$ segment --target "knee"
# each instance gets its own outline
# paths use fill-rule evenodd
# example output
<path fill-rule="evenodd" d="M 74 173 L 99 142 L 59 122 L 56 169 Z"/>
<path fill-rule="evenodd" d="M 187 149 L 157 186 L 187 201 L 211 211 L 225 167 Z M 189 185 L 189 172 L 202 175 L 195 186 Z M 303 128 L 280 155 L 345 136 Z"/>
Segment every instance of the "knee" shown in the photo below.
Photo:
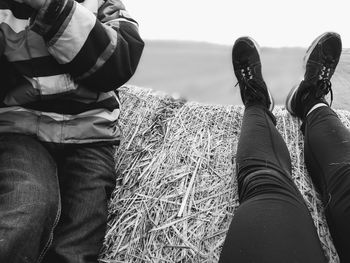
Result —
<path fill-rule="evenodd" d="M 255 197 L 266 195 L 273 196 L 277 197 L 278 196 L 292 197 L 293 199 L 302 200 L 302 198 L 299 193 L 297 189 L 289 175 L 281 173 L 271 169 L 267 169 L 254 172 L 246 176 L 239 181 L 239 189 L 240 201 L 246 200 Z"/>
<path fill-rule="evenodd" d="M 59 203 L 60 198 L 59 197 L 59 192 L 58 185 L 56 189 L 55 190 L 53 186 L 49 188 L 44 185 L 40 184 L 36 184 L 31 190 L 30 192 L 27 192 L 28 199 L 27 200 L 31 203 L 36 204 L 36 208 L 42 215 L 56 213 L 57 209 L 58 209 L 60 204 Z"/>
<path fill-rule="evenodd" d="M 17 212 L 28 219 L 26 220 L 33 220 L 37 221 L 46 220 L 46 218 L 56 217 L 55 216 L 60 206 L 59 201 L 59 190 L 57 184 L 56 190 L 54 186 L 48 187 L 45 183 L 35 180 L 30 179 L 26 180 L 21 180 L 16 182 L 6 189 L 6 194 L 9 198 L 10 202 L 8 205 L 15 211 L 19 211 Z"/>
<path fill-rule="evenodd" d="M 18 184 L 12 189 L 7 188 L 7 192 L 0 192 L 0 221 L 0 228 L 4 238 L 0 244 L 0 262 L 9 262 L 8 259 L 11 259 L 20 262 L 25 258 L 33 258 L 30 262 L 34 261 L 37 255 L 44 244 L 49 239 L 54 226 L 58 219 L 60 208 L 58 195 L 50 193 L 42 186 L 27 182 L 23 182 Z"/>
<path fill-rule="evenodd" d="M 58 209 L 60 205 L 59 200 L 60 200 L 58 191 L 52 192 L 50 192 L 46 189 L 41 189 L 37 188 L 37 193 L 33 194 L 33 198 L 32 200 L 35 205 L 36 203 L 36 208 L 39 212 L 39 214 L 44 215 L 49 215 L 56 214 Z"/>

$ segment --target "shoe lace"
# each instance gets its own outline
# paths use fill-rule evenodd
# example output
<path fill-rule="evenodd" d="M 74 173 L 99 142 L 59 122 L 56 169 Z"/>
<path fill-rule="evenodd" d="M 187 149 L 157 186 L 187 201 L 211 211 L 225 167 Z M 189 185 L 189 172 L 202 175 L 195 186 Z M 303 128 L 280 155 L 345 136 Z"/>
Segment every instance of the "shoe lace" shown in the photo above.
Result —
<path fill-rule="evenodd" d="M 335 62 L 335 60 L 334 59 L 326 58 L 325 62 L 322 67 L 319 75 L 318 76 L 317 86 L 318 88 L 316 91 L 316 98 L 320 98 L 326 95 L 330 92 L 331 97 L 330 106 L 332 105 L 333 99 L 333 95 L 332 84 L 330 80 L 331 76 L 331 71 Z"/>
<path fill-rule="evenodd" d="M 248 79 L 253 79 L 252 68 L 249 66 L 243 66 L 243 68 L 242 66 L 240 70 L 241 72 L 242 78 L 245 79 L 250 80 Z"/>
<path fill-rule="evenodd" d="M 253 99 L 259 99 L 260 97 L 257 88 L 262 85 L 261 81 L 257 80 L 258 79 L 253 78 L 252 69 L 250 66 L 242 66 L 240 70 L 241 76 L 242 76 L 238 81 L 235 86 L 235 88 L 238 84 L 242 90 L 245 97 L 248 96 Z"/>

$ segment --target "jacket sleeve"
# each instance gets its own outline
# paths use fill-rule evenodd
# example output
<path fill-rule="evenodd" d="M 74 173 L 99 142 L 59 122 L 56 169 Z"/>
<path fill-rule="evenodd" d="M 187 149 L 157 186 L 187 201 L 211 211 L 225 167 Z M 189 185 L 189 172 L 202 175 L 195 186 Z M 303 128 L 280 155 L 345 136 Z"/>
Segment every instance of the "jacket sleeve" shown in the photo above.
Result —
<path fill-rule="evenodd" d="M 42 35 L 47 45 L 49 53 L 61 64 L 66 68 L 68 73 L 78 82 L 95 91 L 110 91 L 119 87 L 129 80 L 134 73 L 138 64 L 143 50 L 144 44 L 138 32 L 138 24 L 127 13 L 124 6 L 120 0 L 107 0 L 99 9 L 97 18 L 92 12 L 73 0 L 47 0 L 44 5 L 38 12 L 31 24 L 31 29 Z"/>
<path fill-rule="evenodd" d="M 8 92 L 10 90 L 15 87 L 16 82 L 20 80 L 22 78 L 18 73 L 13 66 L 7 59 L 4 54 L 5 47 L 6 43 L 4 33 L 3 33 L 0 28 L 0 77 L 1 81 L 0 88 L 0 106 L 3 106 L 3 100 Z"/>

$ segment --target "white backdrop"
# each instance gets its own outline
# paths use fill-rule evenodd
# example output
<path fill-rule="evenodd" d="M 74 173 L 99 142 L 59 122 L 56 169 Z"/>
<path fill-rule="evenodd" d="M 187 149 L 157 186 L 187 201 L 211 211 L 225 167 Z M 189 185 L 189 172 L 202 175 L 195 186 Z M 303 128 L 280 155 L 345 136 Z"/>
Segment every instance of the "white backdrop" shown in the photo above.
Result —
<path fill-rule="evenodd" d="M 296 46 L 307 47 L 314 38 L 325 31 L 335 31 L 341 34 L 344 47 L 350 47 L 350 33 L 349 24 L 350 2 L 345 0 L 336 0 L 330 1 L 320 0 L 239 0 L 167 0 L 123 0 L 130 13 L 140 22 L 140 30 L 144 39 L 162 39 L 203 41 L 224 44 L 232 44 L 233 40 L 242 35 L 249 35 L 253 37 L 263 46 L 279 47 L 286 46 Z"/>

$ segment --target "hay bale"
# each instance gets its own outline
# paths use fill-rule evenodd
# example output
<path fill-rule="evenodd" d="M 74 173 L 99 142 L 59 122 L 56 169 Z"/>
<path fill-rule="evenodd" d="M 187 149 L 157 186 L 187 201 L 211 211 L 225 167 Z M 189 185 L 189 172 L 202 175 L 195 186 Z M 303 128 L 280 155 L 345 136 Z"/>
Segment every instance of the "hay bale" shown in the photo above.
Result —
<path fill-rule="evenodd" d="M 113 194 L 109 207 L 110 213 L 108 227 L 100 262 L 116 263 L 121 262 L 217 262 L 231 220 L 238 205 L 237 184 L 235 175 L 235 157 L 242 118 L 243 106 L 206 105 L 174 99 L 164 94 L 159 94 L 146 89 L 130 87 L 121 90 L 121 98 L 123 106 L 120 122 L 124 138 L 116 153 L 116 168 L 118 172 L 118 184 Z M 338 262 L 338 258 L 329 234 L 322 206 L 304 166 L 303 158 L 303 140 L 299 129 L 300 123 L 289 115 L 283 107 L 276 107 L 274 113 L 277 118 L 277 127 L 285 140 L 291 154 L 294 180 L 303 195 L 312 216 L 324 250 L 330 262 Z M 342 121 L 350 128 L 349 113 L 339 111 Z"/>

